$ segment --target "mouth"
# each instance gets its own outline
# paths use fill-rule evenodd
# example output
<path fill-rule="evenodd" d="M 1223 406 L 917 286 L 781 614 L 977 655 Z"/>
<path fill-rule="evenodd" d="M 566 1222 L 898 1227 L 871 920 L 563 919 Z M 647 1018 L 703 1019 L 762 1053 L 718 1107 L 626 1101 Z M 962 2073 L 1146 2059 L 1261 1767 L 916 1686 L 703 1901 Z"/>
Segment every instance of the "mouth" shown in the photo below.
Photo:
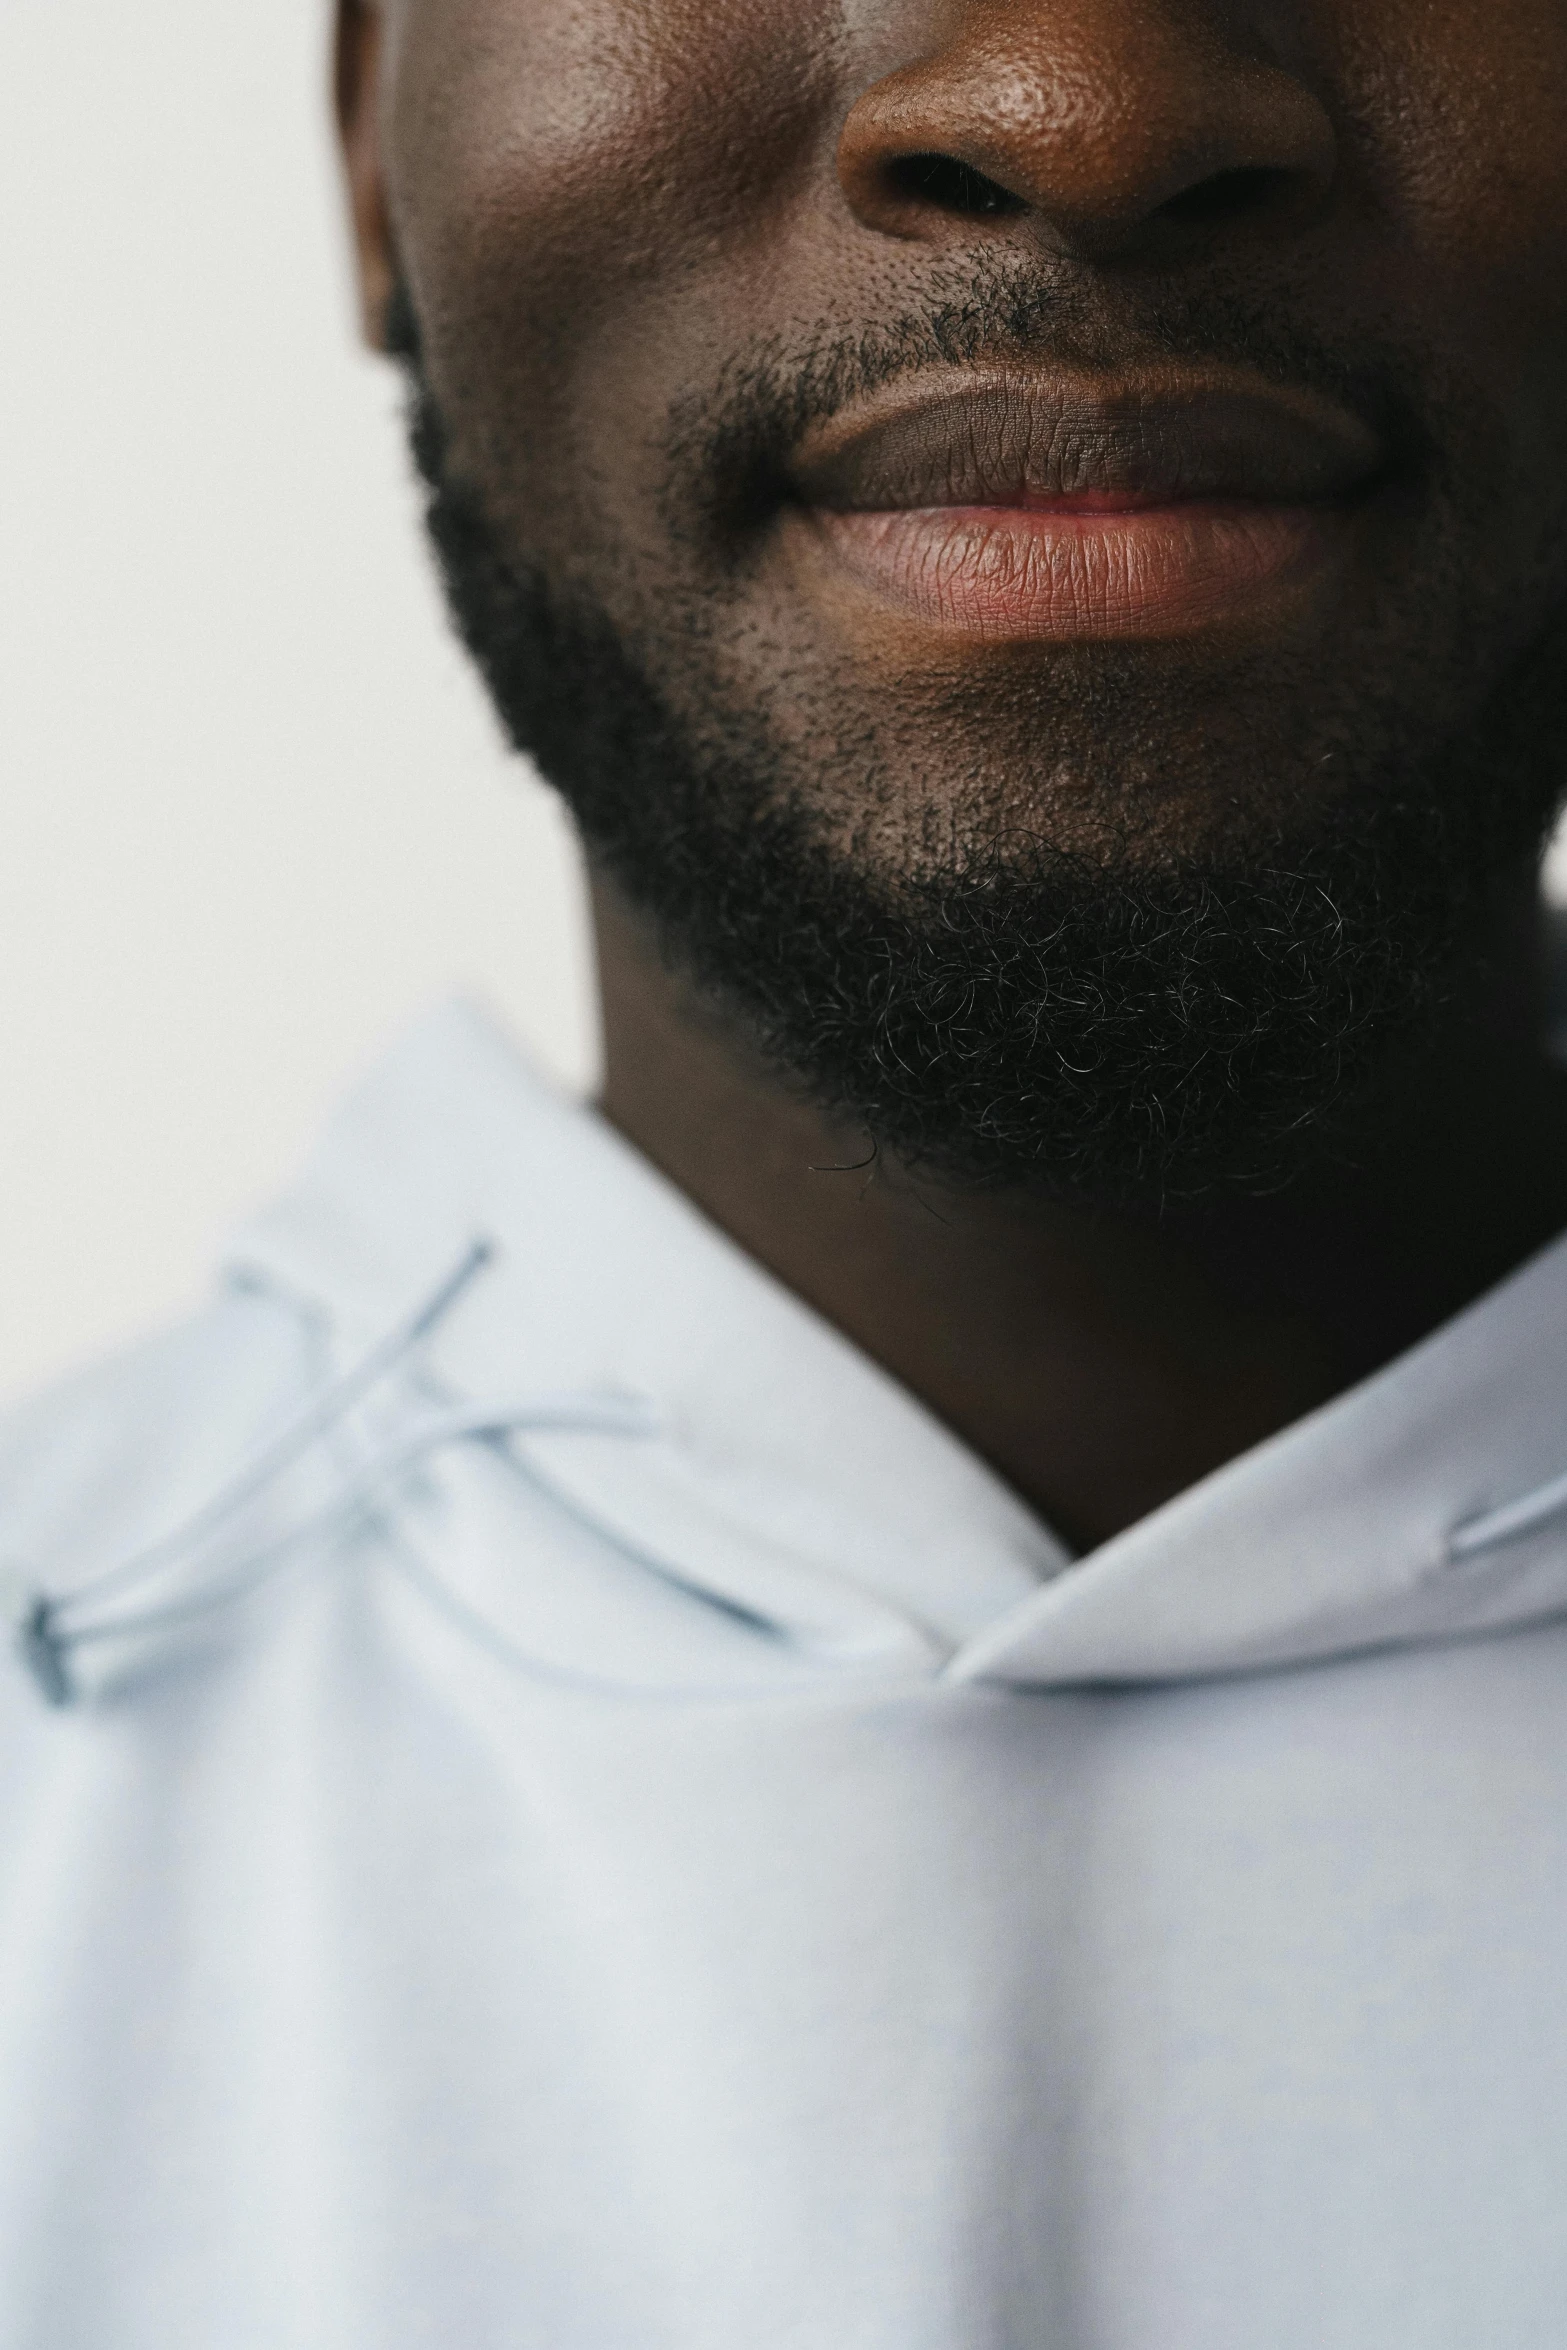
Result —
<path fill-rule="evenodd" d="M 942 371 L 837 413 L 796 451 L 786 523 L 800 552 L 838 593 L 851 592 L 945 634 L 1004 641 L 1163 638 L 1228 624 L 1255 630 L 1323 590 L 1348 556 L 1355 519 L 1387 472 L 1381 439 L 1349 412 L 1313 393 L 1275 388 L 1239 371 L 1104 379 Z"/>

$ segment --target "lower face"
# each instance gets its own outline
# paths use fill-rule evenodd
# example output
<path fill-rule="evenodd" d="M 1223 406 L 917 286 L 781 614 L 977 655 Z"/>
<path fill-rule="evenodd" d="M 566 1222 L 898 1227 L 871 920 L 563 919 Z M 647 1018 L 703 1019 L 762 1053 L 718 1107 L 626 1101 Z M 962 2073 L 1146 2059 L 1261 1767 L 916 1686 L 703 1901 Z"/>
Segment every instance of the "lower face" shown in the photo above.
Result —
<path fill-rule="evenodd" d="M 1117 873 L 1266 866 L 1378 798 L 1428 811 L 1484 842 L 1487 792 L 1503 801 L 1498 856 L 1539 831 L 1556 789 L 1567 667 L 1567 20 L 1550 0 L 1329 0 L 1275 10 L 1339 138 L 1332 197 L 1291 229 L 1234 227 L 1099 264 L 1022 225 L 893 237 L 856 220 L 835 175 L 838 129 L 855 97 L 953 12 L 872 0 L 566 0 L 406 0 L 393 14 L 389 175 L 396 248 L 450 458 L 510 566 L 618 647 L 696 758 L 741 757 L 808 832 L 890 903 L 905 885 L 1005 858 L 1017 840 Z"/>
<path fill-rule="evenodd" d="M 1369 741 L 1436 742 L 1465 725 L 1558 619 L 1567 577 L 1567 149 L 1567 20 L 1541 0 L 1335 0 L 1307 11 L 1310 66 L 1340 130 L 1340 195 L 1299 234 L 1201 239 L 1155 265 L 1097 269 L 1018 235 L 902 241 L 858 226 L 832 178 L 836 125 L 919 9 L 634 0 L 409 0 L 397 44 L 392 181 L 401 254 L 459 460 L 517 554 L 606 613 L 683 716 L 732 708 L 766 721 L 802 791 L 845 833 L 864 830 L 855 772 L 898 778 L 875 823 L 913 841 L 1023 818 L 1074 848 L 1133 841 L 1162 856 L 1234 827 L 1269 833 L 1282 813 L 1332 795 Z M 794 423 L 829 443 L 857 377 L 897 368 L 890 390 L 979 368 L 1071 386 L 1107 371 L 1156 402 L 1164 378 L 1254 379 L 1335 411 L 1365 448 L 1338 494 L 1269 500 L 1118 492 L 1084 427 L 1080 493 L 1043 502 L 1001 479 L 967 503 L 877 505 L 876 480 L 801 490 Z"/>

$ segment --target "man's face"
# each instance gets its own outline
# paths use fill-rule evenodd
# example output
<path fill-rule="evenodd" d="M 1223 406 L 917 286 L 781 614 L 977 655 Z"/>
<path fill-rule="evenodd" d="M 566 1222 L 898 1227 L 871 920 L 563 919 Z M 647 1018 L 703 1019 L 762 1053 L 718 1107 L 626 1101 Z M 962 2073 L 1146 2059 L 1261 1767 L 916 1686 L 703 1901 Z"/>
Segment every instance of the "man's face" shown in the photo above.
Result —
<path fill-rule="evenodd" d="M 1471 861 L 1517 854 L 1549 809 L 1567 640 L 1567 10 L 1560 0 L 414 0 L 410 0 L 392 0 L 378 101 L 391 242 L 444 442 L 440 463 L 558 646 L 605 645 L 704 784 L 718 854 L 725 781 L 748 826 L 784 809 L 796 849 L 891 916 L 925 892 L 1054 867 L 1135 888 L 1139 877 L 1308 875 L 1317 843 L 1396 830 L 1450 834 Z M 512 662 L 511 713 L 616 855 L 617 817 L 591 711 L 538 679 Z M 479 643 L 508 700 L 506 649 Z"/>

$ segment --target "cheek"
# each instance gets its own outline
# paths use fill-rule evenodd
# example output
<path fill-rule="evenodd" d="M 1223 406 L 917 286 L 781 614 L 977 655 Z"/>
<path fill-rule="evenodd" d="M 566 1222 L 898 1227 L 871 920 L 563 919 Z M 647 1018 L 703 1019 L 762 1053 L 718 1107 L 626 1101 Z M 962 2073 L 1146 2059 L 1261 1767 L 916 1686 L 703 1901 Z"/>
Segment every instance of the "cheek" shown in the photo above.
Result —
<path fill-rule="evenodd" d="M 838 0 L 411 0 L 392 77 L 390 143 L 393 208 L 406 263 L 420 291 L 444 308 L 498 303 L 528 313 L 530 331 L 569 339 L 625 303 L 638 284 L 686 273 L 764 219 L 782 191 L 807 169 L 832 126 L 833 59 L 840 30 Z"/>
<path fill-rule="evenodd" d="M 1462 403 L 1482 443 L 1457 453 L 1470 477 L 1493 484 L 1490 514 L 1472 518 L 1514 581 L 1538 567 L 1557 573 L 1567 508 L 1560 421 L 1567 396 L 1567 0 L 1330 0 L 1353 172 L 1371 208 L 1365 250 L 1373 275 L 1368 292 L 1388 331 L 1426 354 L 1434 376 L 1468 389 Z"/>
<path fill-rule="evenodd" d="M 1449 292 L 1506 321 L 1562 311 L 1567 293 L 1567 0 L 1343 0 L 1336 0 L 1333 37 L 1362 168 L 1409 259 Z"/>

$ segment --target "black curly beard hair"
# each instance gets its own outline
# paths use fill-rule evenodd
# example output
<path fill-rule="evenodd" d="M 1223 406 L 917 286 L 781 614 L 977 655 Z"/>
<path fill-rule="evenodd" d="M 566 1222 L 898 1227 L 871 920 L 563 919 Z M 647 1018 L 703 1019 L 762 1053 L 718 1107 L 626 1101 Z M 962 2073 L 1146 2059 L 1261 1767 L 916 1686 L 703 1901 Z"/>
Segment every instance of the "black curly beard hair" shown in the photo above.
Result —
<path fill-rule="evenodd" d="M 635 642 L 504 544 L 479 493 L 449 463 L 450 436 L 424 376 L 412 308 L 396 299 L 387 339 L 408 374 L 411 448 L 429 493 L 428 524 L 454 619 L 513 742 L 562 794 L 592 856 L 654 925 L 666 956 L 794 1088 L 901 1162 L 949 1183 L 1155 1208 L 1222 1190 L 1276 1190 L 1326 1154 L 1351 1155 L 1390 1051 L 1415 1052 L 1479 978 L 1478 919 L 1499 878 L 1538 855 L 1557 803 L 1562 695 L 1536 674 L 1508 681 L 1513 715 L 1495 708 L 1442 772 L 1389 773 L 1316 820 L 1309 837 L 1154 870 L 1077 858 L 1015 833 L 982 857 L 895 883 L 831 842 L 789 791 L 765 732 L 728 712 L 697 740 L 661 700 Z"/>

